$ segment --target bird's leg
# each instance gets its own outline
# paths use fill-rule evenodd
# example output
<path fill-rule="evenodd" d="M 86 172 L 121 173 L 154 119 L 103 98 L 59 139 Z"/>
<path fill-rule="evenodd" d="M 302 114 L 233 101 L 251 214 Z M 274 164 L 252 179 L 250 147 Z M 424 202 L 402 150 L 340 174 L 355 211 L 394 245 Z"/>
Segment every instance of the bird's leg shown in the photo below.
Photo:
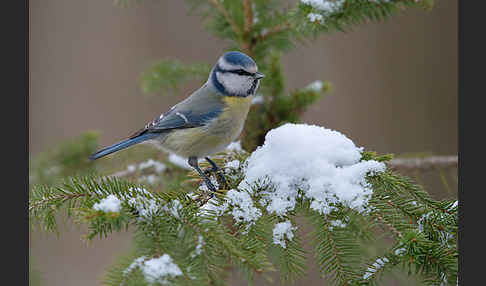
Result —
<path fill-rule="evenodd" d="M 219 177 L 225 187 L 226 185 L 226 180 L 223 174 L 217 171 L 220 171 L 220 169 L 215 162 L 210 159 L 209 157 L 205 157 L 205 159 L 209 162 L 212 167 L 209 169 L 207 169 L 206 168 L 205 173 L 207 172 L 208 173 L 215 172 L 218 177 Z"/>
<path fill-rule="evenodd" d="M 217 192 L 217 190 L 210 180 L 199 167 L 198 165 L 198 161 L 197 157 L 189 157 L 188 160 L 188 164 L 196 170 L 200 175 L 203 179 L 207 187 L 213 192 Z"/>

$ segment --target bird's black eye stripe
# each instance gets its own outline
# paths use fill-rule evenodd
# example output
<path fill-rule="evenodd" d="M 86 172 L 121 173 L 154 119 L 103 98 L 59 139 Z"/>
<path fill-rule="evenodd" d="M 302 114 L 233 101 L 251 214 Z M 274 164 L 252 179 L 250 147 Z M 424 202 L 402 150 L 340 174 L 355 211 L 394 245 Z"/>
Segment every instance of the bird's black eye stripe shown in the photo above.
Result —
<path fill-rule="evenodd" d="M 234 73 L 239 75 L 243 75 L 252 76 L 255 74 L 251 73 L 250 73 L 242 69 L 238 69 L 236 70 L 231 70 L 228 72 Z"/>

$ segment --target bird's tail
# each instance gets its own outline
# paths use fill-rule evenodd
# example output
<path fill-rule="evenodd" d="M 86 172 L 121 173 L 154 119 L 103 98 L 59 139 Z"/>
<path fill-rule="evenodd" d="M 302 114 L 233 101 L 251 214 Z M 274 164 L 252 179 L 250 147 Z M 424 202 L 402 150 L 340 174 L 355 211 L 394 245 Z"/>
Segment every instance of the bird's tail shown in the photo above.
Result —
<path fill-rule="evenodd" d="M 155 138 L 159 134 L 150 133 L 146 133 L 141 135 L 134 138 L 127 139 L 104 148 L 96 152 L 89 156 L 90 161 L 91 160 L 95 160 L 110 154 L 117 151 L 124 149 L 131 146 L 142 142 L 148 140 Z"/>

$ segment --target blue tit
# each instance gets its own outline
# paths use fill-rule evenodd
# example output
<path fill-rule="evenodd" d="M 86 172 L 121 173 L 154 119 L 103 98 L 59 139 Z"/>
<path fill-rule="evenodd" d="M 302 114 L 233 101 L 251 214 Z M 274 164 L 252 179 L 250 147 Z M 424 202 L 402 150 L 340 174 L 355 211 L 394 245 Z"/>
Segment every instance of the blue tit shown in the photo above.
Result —
<path fill-rule="evenodd" d="M 89 159 L 94 160 L 136 144 L 148 141 L 159 146 L 163 150 L 188 158 L 188 164 L 198 172 L 209 189 L 214 192 L 218 191 L 198 165 L 198 158 L 205 158 L 212 167 L 208 172 L 215 172 L 219 170 L 218 166 L 210 159 L 209 155 L 222 151 L 239 136 L 244 126 L 251 104 L 251 99 L 258 87 L 263 74 L 258 72 L 258 68 L 253 59 L 241 52 L 233 51 L 226 53 L 219 58 L 216 64 L 212 69 L 206 83 L 187 98 L 174 106 L 154 120 L 150 122 L 125 140 L 107 147 L 91 155 Z"/>

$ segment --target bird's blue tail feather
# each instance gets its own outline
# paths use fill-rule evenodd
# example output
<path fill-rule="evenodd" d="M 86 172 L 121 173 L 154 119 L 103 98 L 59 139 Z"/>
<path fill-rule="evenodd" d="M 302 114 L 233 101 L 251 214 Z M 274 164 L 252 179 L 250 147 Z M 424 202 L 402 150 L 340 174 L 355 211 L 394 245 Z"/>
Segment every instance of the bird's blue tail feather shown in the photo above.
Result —
<path fill-rule="evenodd" d="M 91 155 L 90 155 L 89 159 L 91 160 L 95 160 L 115 152 L 126 148 L 131 146 L 156 137 L 159 134 L 147 133 L 137 137 L 125 140 L 104 148 Z"/>

